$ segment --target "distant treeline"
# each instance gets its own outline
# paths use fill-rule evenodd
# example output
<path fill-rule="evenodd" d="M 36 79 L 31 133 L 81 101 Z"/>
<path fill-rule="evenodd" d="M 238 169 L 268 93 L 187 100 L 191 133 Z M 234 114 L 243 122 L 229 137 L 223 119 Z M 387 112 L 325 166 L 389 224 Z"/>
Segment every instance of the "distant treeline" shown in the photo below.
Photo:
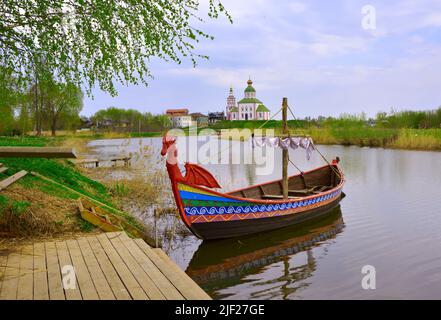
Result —
<path fill-rule="evenodd" d="M 288 127 L 293 128 L 306 129 L 311 127 L 340 129 L 356 127 L 389 128 L 387 129 L 426 129 L 441 128 L 441 107 L 435 110 L 423 111 L 401 111 L 397 112 L 392 110 L 388 113 L 384 112 L 378 112 L 375 118 L 369 118 L 363 113 L 357 115 L 344 113 L 337 117 L 326 117 L 320 116 L 317 118 L 306 117 L 305 119 L 288 120 Z M 263 121 L 254 120 L 244 121 L 229 121 L 225 120 L 216 123 L 213 128 L 218 129 L 237 128 L 241 129 L 246 128 L 251 129 L 255 129 L 260 127 L 280 129 L 282 125 L 281 121 L 277 120 Z"/>
<path fill-rule="evenodd" d="M 376 118 L 378 125 L 391 128 L 403 128 L 422 129 L 437 128 L 441 128 L 441 107 L 435 110 L 425 111 L 411 111 L 391 112 L 390 114 L 382 113 L 378 113 Z"/>
<path fill-rule="evenodd" d="M 159 132 L 171 127 L 171 122 L 168 116 L 162 114 L 154 115 L 149 112 L 142 113 L 137 110 L 131 109 L 124 109 L 113 107 L 109 107 L 109 108 L 97 111 L 91 118 L 91 125 L 97 130 L 132 132 Z"/>
<path fill-rule="evenodd" d="M 314 125 L 320 127 L 342 128 L 362 125 L 381 128 L 400 129 L 424 129 L 441 128 L 441 107 L 437 109 L 425 111 L 413 111 L 409 110 L 403 111 L 396 111 L 392 110 L 388 113 L 384 112 L 379 112 L 374 119 L 368 119 L 363 112 L 359 115 L 343 114 L 338 118 L 328 117 L 329 118 L 321 117 L 317 119 L 306 119 L 306 126 Z"/>

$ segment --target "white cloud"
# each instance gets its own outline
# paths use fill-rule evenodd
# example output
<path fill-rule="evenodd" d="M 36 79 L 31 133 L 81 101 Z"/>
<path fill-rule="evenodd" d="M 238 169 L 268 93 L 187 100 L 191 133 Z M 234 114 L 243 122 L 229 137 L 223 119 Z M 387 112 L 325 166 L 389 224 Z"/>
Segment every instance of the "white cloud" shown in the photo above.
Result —
<path fill-rule="evenodd" d="M 340 55 L 345 54 L 356 51 L 360 51 L 366 49 L 367 44 L 367 40 L 363 38 L 359 37 L 355 37 L 341 36 L 333 34 L 327 34 L 315 33 L 313 43 L 307 46 L 311 51 L 313 53 L 320 55 Z"/>
<path fill-rule="evenodd" d="M 231 85 L 237 84 L 240 79 L 243 79 L 245 75 L 251 74 L 252 70 L 250 69 L 232 69 L 215 67 L 213 68 L 199 67 L 197 68 L 186 67 L 182 68 L 171 68 L 166 71 L 169 75 L 179 76 L 184 78 L 191 77 L 201 78 L 208 84 L 220 87 L 228 88 Z"/>
<path fill-rule="evenodd" d="M 377 15 L 377 30 L 366 32 L 360 26 L 361 17 L 360 8 L 366 2 L 346 0 L 338 7 L 325 1 L 309 2 L 307 6 L 302 2 L 281 1 L 276 4 L 272 1 L 256 0 L 242 1 L 224 0 L 225 5 L 235 21 L 232 25 L 224 21 L 208 23 L 201 28 L 210 27 L 215 40 L 202 42 L 197 45 L 197 52 L 210 55 L 210 60 L 201 62 L 196 68 L 164 64 L 154 75 L 162 80 L 153 83 L 156 92 L 149 91 L 149 100 L 155 95 L 163 99 L 173 99 L 171 103 L 185 102 L 189 104 L 208 106 L 214 101 L 217 107 L 224 104 L 224 97 L 230 85 L 242 90 L 250 74 L 254 82 L 259 95 L 269 107 L 279 104 L 282 96 L 294 97 L 300 115 L 337 114 L 341 112 L 360 112 L 361 108 L 371 114 L 381 109 L 387 110 L 391 107 L 433 107 L 441 103 L 439 85 L 441 69 L 441 44 L 438 39 L 433 39 L 433 34 L 425 33 L 425 28 L 441 27 L 441 1 L 425 0 L 397 0 L 375 4 Z M 168 94 L 169 84 L 163 90 L 158 83 L 167 83 L 166 79 L 172 79 L 176 87 L 173 95 Z M 194 83 L 201 87 L 206 87 L 208 93 L 194 92 Z M 219 97 L 213 97 L 218 91 Z"/>
<path fill-rule="evenodd" d="M 441 27 L 441 12 L 436 12 L 438 13 L 432 13 L 425 17 L 424 22 L 426 26 Z"/>
<path fill-rule="evenodd" d="M 304 3 L 297 2 L 293 2 L 288 4 L 288 7 L 291 13 L 296 14 L 303 13 L 306 11 L 307 7 L 308 6 Z"/>

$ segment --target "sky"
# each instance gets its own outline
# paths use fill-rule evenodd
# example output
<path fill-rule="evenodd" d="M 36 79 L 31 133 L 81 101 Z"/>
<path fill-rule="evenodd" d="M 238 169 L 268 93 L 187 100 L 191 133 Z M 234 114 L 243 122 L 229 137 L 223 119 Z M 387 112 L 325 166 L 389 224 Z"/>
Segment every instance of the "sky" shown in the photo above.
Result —
<path fill-rule="evenodd" d="M 391 0 L 385 1 L 333 0 L 299 1 L 277 0 L 221 0 L 234 20 L 232 24 L 224 17 L 217 20 L 207 20 L 199 27 L 214 36 L 214 40 L 204 40 L 197 44 L 196 52 L 208 55 L 209 60 L 199 60 L 196 69 L 189 63 L 178 64 L 156 60 L 149 64 L 154 77 L 147 88 L 143 85 L 117 86 L 118 96 L 113 97 L 97 89 L 93 89 L 93 98 L 86 96 L 82 114 L 90 116 L 100 109 L 111 106 L 137 109 L 143 112 L 164 113 L 166 108 L 187 108 L 192 112 L 224 111 L 230 85 L 232 86 L 237 100 L 243 97 L 247 79 L 251 77 L 258 98 L 274 113 L 280 108 L 282 97 L 287 97 L 290 105 L 297 117 L 337 116 L 344 113 L 375 115 L 378 111 L 402 110 L 409 109 L 417 110 L 434 109 L 441 105 L 441 0 Z M 201 4 L 209 1 L 200 0 Z"/>

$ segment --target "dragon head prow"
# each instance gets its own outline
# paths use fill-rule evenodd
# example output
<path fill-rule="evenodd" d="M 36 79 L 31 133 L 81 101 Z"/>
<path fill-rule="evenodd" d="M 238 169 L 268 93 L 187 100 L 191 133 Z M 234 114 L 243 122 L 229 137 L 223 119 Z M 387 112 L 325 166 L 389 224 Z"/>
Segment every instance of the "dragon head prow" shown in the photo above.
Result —
<path fill-rule="evenodd" d="M 168 130 L 164 135 L 162 141 L 161 157 L 166 155 L 168 150 L 172 145 L 176 143 L 176 136 L 170 135 Z"/>

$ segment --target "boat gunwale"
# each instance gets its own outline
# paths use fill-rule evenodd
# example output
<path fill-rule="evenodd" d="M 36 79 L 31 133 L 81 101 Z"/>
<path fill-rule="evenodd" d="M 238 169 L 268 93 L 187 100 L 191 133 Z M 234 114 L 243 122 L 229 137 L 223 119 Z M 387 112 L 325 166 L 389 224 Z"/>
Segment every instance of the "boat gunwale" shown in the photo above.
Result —
<path fill-rule="evenodd" d="M 181 184 L 189 186 L 200 190 L 205 192 L 212 193 L 218 196 L 246 202 L 272 204 L 278 204 L 308 200 L 316 197 L 329 194 L 341 189 L 345 182 L 344 175 L 341 169 L 338 165 L 330 165 L 338 169 L 340 176 L 340 181 L 338 185 L 329 190 L 325 191 L 312 195 L 301 197 L 292 198 L 276 200 L 269 200 L 249 198 L 240 197 L 231 195 L 231 193 L 237 192 L 255 187 L 261 186 L 281 181 L 281 179 L 278 179 L 260 184 L 257 184 L 252 186 L 239 189 L 226 193 L 224 193 L 201 186 L 194 184 L 186 182 L 180 179 L 175 180 L 176 184 Z M 326 165 L 304 172 L 304 174 L 316 171 L 331 166 L 329 165 Z M 300 174 L 296 174 L 289 177 L 288 179 L 302 175 Z M 182 205 L 182 200 L 179 194 L 179 201 Z"/>

